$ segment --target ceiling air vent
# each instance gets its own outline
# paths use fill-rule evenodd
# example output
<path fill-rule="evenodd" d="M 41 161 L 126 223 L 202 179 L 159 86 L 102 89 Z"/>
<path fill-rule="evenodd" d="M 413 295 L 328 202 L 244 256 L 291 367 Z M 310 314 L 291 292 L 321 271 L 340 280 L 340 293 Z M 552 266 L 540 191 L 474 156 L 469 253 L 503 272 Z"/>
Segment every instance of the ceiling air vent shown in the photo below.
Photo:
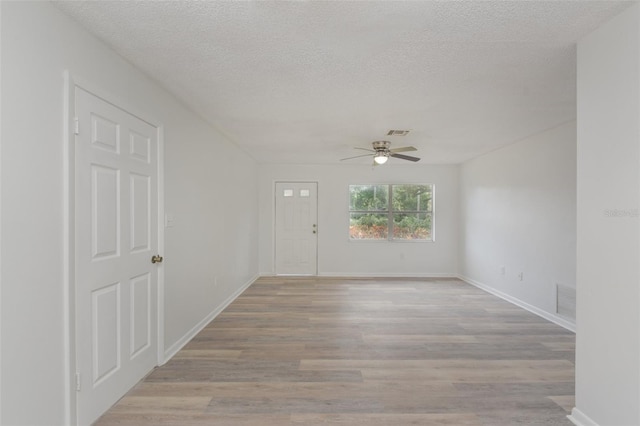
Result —
<path fill-rule="evenodd" d="M 389 130 L 387 134 L 387 136 L 404 136 L 408 134 L 409 132 L 409 130 Z"/>

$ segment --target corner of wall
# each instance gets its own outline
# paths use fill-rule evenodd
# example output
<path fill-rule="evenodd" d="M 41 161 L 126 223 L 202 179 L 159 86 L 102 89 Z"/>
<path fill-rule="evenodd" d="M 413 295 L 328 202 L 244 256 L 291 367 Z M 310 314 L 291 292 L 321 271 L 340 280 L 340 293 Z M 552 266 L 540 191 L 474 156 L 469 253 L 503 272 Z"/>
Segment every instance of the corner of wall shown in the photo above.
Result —
<path fill-rule="evenodd" d="M 591 419 L 581 411 L 574 407 L 572 410 L 571 414 L 567 416 L 570 421 L 577 426 L 600 426 L 596 422 Z"/>
<path fill-rule="evenodd" d="M 594 419 L 604 425 L 640 425 L 640 324 L 638 317 L 640 302 L 638 259 L 640 255 L 640 226 L 638 220 L 638 207 L 640 203 L 640 149 L 638 141 L 640 128 L 640 4 L 634 1 L 631 6 L 598 27 L 579 41 L 577 48 L 578 177 L 577 212 L 577 278 L 579 285 L 577 309 L 578 329 L 576 344 L 576 408 L 571 416 L 586 425 L 595 424 Z"/>

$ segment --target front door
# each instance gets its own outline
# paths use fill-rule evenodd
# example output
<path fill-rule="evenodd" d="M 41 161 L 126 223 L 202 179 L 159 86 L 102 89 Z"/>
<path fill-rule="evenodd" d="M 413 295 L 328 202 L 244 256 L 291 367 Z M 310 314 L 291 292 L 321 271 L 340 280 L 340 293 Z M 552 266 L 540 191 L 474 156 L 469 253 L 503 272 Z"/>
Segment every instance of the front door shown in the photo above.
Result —
<path fill-rule="evenodd" d="M 90 424 L 157 365 L 157 299 L 158 263 L 152 264 L 151 259 L 158 251 L 158 129 L 115 105 L 76 87 L 75 91 L 76 137 L 75 156 L 76 278 L 76 322 L 77 418 L 80 425 Z"/>
<path fill-rule="evenodd" d="M 317 182 L 277 182 L 275 188 L 276 217 L 275 256 L 276 274 L 285 275 L 317 275 L 317 238 L 318 234 L 317 217 Z"/>

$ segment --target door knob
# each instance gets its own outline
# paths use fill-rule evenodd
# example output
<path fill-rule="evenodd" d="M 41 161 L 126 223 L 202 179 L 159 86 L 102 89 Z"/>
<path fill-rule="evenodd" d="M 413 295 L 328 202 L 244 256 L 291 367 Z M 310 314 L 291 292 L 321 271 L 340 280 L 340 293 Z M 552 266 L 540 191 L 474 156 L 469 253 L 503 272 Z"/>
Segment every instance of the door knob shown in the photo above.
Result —
<path fill-rule="evenodd" d="M 163 257 L 159 255 L 153 255 L 151 259 L 151 263 L 155 264 L 156 263 L 161 263 L 163 261 Z"/>

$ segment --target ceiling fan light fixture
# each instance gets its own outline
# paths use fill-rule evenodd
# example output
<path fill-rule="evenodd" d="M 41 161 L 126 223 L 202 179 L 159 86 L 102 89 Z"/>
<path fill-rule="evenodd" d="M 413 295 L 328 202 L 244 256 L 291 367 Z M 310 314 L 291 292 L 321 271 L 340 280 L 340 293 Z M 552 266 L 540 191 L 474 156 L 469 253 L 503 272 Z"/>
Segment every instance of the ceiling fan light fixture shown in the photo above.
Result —
<path fill-rule="evenodd" d="M 382 140 L 372 142 L 372 149 L 357 147 L 353 147 L 359 150 L 368 151 L 370 154 L 366 154 L 343 158 L 340 161 L 364 157 L 373 157 L 374 165 L 381 165 L 386 163 L 389 157 L 416 162 L 420 160 L 420 158 L 402 154 L 399 153 L 404 152 L 417 151 L 416 147 L 410 146 L 401 147 L 392 149 L 390 148 L 391 142 Z"/>
<path fill-rule="evenodd" d="M 380 165 L 385 164 L 388 159 L 388 155 L 387 155 L 384 153 L 377 153 L 374 157 L 375 164 L 376 163 Z"/>

